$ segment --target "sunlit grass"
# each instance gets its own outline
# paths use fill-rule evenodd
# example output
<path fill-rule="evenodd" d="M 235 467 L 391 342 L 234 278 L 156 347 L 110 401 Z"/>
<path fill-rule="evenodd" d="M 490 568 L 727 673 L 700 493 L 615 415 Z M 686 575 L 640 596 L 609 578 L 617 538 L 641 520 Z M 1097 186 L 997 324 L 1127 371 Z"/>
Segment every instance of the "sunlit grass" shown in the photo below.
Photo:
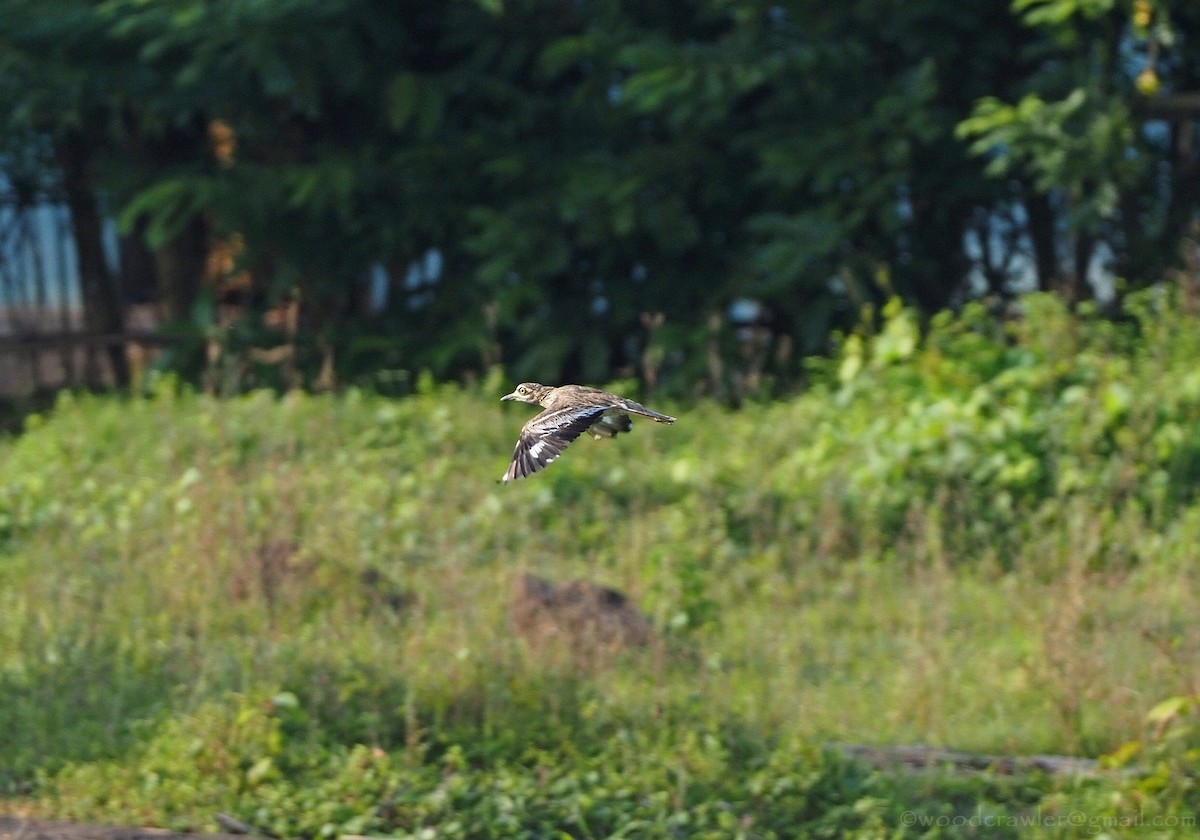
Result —
<path fill-rule="evenodd" d="M 821 388 L 790 402 L 731 411 L 715 405 L 663 406 L 681 419 L 670 429 L 644 424 L 615 442 L 580 441 L 548 471 L 507 487 L 497 483 L 525 413 L 496 402 L 505 384 L 495 378 L 473 389 L 432 388 L 400 401 L 364 395 L 207 398 L 163 386 L 149 399 L 68 398 L 0 451 L 0 746 L 7 789 L 43 796 L 55 813 L 206 824 L 216 804 L 313 770 L 324 749 L 365 745 L 418 770 L 451 760 L 488 768 L 557 760 L 714 762 L 701 734 L 717 732 L 719 752 L 746 738 L 767 762 L 774 744 L 925 743 L 990 753 L 1103 754 L 1144 736 L 1146 712 L 1165 697 L 1192 693 L 1200 658 L 1199 506 L 1192 502 L 1185 472 L 1200 399 L 1179 398 L 1159 413 L 1138 406 L 1179 391 L 1165 381 L 1191 361 L 1151 347 L 1132 375 L 1127 362 L 1076 367 L 1083 391 L 1070 396 L 1037 361 L 1010 367 L 1037 382 L 1031 401 L 937 367 L 968 362 L 933 348 L 867 381 Z M 596 669 L 544 654 L 516 639 L 507 618 L 514 580 L 524 570 L 557 580 L 583 576 L 623 590 L 653 619 L 663 642 Z M 140 788 L 174 784 L 165 769 L 190 762 L 215 762 L 203 787 Z M 266 697 L 294 696 L 299 717 L 259 720 Z M 1113 383 L 1144 376 L 1130 404 L 1111 407 Z M 956 413 L 972 399 L 995 407 Z M 960 469 L 956 446 L 975 454 Z"/>
<path fill-rule="evenodd" d="M 449 462 L 442 476 L 423 474 L 382 450 L 343 451 L 353 430 L 338 425 L 345 408 L 332 398 L 305 399 L 305 422 L 284 426 L 294 409 L 257 395 L 239 405 L 187 400 L 181 408 L 216 433 L 209 444 L 189 440 L 189 461 L 131 445 L 130 462 L 101 481 L 84 477 L 75 492 L 101 496 L 100 509 L 82 513 L 63 503 L 64 527 L 36 529 L 20 539 L 20 556 L 58 558 L 54 564 L 26 564 L 5 629 L 27 656 L 43 645 L 115 645 L 117 660 L 151 663 L 197 699 L 232 690 L 287 684 L 303 661 L 353 650 L 362 660 L 436 690 L 469 687 L 493 663 L 531 675 L 542 667 L 511 638 L 505 609 L 515 572 L 526 569 L 553 578 L 590 577 L 630 592 L 656 621 L 694 648 L 687 662 L 634 657 L 600 681 L 617 703 L 680 703 L 700 684 L 711 710 L 807 737 L 871 742 L 922 741 L 990 751 L 1102 751 L 1134 733 L 1147 706 L 1171 690 L 1171 666 L 1142 637 L 1143 630 L 1184 625 L 1195 609 L 1195 581 L 1179 560 L 1125 572 L 1071 568 L 1072 538 L 1036 540 L 1004 570 L 989 562 L 957 563 L 920 534 L 905 534 L 877 554 L 833 558 L 813 548 L 814 537 L 797 534 L 792 548 L 767 541 L 736 544 L 717 513 L 671 503 L 616 502 L 607 491 L 633 493 L 638 479 L 612 460 L 670 461 L 685 444 L 640 434 L 609 447 L 583 445 L 536 481 L 500 488 L 489 480 L 506 453 L 514 421 L 484 403 L 478 433 L 496 445 L 431 456 Z M 277 454 L 231 464 L 226 441 L 252 423 L 273 426 L 272 413 L 279 419 Z M 288 540 L 299 549 L 274 593 L 263 591 L 255 554 L 261 545 Z M 377 601 L 362 576 L 370 568 L 409 602 L 397 615 Z M 164 410 L 147 404 L 126 411 L 157 427 Z M 1062 702 L 1079 704 L 1079 719 L 1060 719 L 1055 709 Z M 700 578 L 701 594 L 684 595 L 682 579 Z M 442 397 L 466 409 L 479 395 Z M 161 488 L 146 478 L 162 469 Z M 913 529 L 926 527 L 916 511 Z"/>

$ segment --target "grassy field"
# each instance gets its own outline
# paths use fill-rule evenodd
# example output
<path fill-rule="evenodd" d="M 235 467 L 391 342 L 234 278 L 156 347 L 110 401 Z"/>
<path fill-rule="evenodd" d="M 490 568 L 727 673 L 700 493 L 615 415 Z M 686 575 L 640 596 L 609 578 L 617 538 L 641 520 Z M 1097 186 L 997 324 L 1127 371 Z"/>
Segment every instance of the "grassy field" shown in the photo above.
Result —
<path fill-rule="evenodd" d="M 922 339 L 909 313 L 892 307 L 873 337 L 850 337 L 836 359 L 815 364 L 806 394 L 733 412 L 713 404 L 651 405 L 680 417 L 673 428 L 643 423 L 615 442 L 582 440 L 546 472 L 505 487 L 497 483 L 528 409 L 497 402 L 511 384 L 497 374 L 470 390 L 421 382 L 410 398 L 252 394 L 218 401 L 160 382 L 145 399 L 67 397 L 0 446 L 0 778 L 12 812 L 211 829 L 220 810 L 281 836 L 546 837 L 998 836 L 1191 835 L 1200 804 L 1195 703 L 1200 675 L 1200 319 L 1180 314 L 1165 296 L 1142 298 L 1124 326 L 1065 312 L 1051 298 L 1027 298 L 1024 319 L 999 326 L 976 310 L 938 320 Z M 625 591 L 655 623 L 658 642 L 598 660 L 524 643 L 512 630 L 508 609 L 521 572 L 559 580 L 584 577 Z M 903 777 L 877 773 L 820 748 L 831 740 L 869 744 L 922 743 L 990 753 L 1094 755 L 1138 771 L 1088 780 Z"/>

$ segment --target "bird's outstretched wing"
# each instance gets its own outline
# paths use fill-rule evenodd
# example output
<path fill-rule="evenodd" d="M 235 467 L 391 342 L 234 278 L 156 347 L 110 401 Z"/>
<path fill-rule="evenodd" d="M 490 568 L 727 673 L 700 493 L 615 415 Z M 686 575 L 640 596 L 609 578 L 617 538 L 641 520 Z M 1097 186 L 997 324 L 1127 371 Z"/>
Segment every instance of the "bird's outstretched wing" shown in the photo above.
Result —
<path fill-rule="evenodd" d="M 598 420 L 612 406 L 600 404 L 576 406 L 545 411 L 533 417 L 523 428 L 514 452 L 512 460 L 502 479 L 505 483 L 511 480 L 528 476 L 544 468 L 561 454 L 567 446 Z"/>

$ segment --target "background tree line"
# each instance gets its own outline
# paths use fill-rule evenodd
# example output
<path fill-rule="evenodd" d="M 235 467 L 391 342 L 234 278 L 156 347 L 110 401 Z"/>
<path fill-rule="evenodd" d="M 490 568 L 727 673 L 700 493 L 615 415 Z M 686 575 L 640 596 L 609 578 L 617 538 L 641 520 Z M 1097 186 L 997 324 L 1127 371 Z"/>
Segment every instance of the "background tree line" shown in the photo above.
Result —
<path fill-rule="evenodd" d="M 1200 6 L 1190 0 L 847 0 L 843 3 L 706 0 L 660 4 L 591 0 L 271 0 L 0 0 L 0 108 L 4 171 L 20 196 L 58 187 L 71 209 L 88 324 L 99 331 L 118 331 L 130 299 L 160 300 L 182 342 L 173 363 L 188 369 L 187 337 L 210 337 L 215 275 L 236 276 L 248 315 L 223 341 L 271 344 L 254 312 L 289 298 L 300 302 L 299 365 L 311 378 L 324 359 L 343 381 L 392 368 L 460 376 L 502 361 L 514 377 L 593 380 L 636 374 L 673 389 L 703 387 L 728 397 L 796 379 L 802 360 L 892 295 L 928 314 L 984 293 L 1002 301 L 1029 287 L 1119 304 L 1122 293 L 1195 260 L 1200 186 L 1195 129 L 1200 116 Z M 120 272 L 109 271 L 102 245 L 103 212 L 115 213 L 123 231 Z M 122 352 L 113 349 L 112 367 L 126 377 Z"/>

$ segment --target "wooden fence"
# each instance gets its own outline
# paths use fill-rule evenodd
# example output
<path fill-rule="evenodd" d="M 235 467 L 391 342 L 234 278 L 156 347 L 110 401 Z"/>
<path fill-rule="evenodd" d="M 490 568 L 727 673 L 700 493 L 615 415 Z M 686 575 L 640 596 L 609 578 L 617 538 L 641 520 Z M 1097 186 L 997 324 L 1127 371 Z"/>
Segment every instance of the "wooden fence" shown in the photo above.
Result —
<path fill-rule="evenodd" d="M 18 194 L 0 175 L 0 397 L 18 397 L 59 388 L 112 382 L 104 350 L 113 345 L 153 346 L 162 342 L 153 332 L 158 320 L 154 307 L 130 307 L 127 311 L 128 330 L 120 334 L 94 334 L 84 327 L 79 276 L 69 213 L 61 197 L 49 191 L 31 195 Z M 114 229 L 110 239 L 110 258 L 116 273 L 117 243 Z"/>

